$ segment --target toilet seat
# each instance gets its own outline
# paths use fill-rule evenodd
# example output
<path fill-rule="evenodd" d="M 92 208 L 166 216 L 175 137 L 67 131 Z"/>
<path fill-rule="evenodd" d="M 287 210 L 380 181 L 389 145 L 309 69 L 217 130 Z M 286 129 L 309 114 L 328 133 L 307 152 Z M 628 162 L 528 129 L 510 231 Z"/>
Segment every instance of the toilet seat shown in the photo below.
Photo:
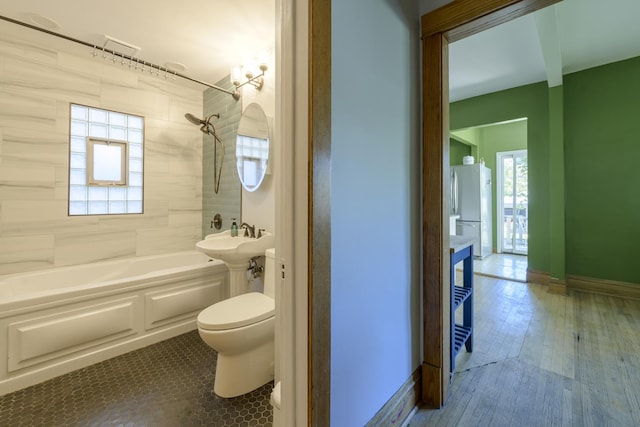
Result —
<path fill-rule="evenodd" d="M 258 292 L 250 292 L 221 301 L 207 308 L 200 313 L 197 318 L 197 323 L 199 328 L 207 330 L 224 330 L 237 328 L 250 325 L 261 321 L 273 316 L 275 311 L 275 304 L 274 300 Z"/>

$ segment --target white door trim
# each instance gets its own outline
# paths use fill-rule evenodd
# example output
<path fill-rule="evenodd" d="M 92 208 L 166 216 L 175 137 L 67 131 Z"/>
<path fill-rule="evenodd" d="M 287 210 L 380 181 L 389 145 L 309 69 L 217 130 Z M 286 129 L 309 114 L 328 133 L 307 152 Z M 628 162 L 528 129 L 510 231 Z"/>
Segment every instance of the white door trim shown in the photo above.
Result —
<path fill-rule="evenodd" d="M 499 152 L 496 153 L 496 236 L 497 240 L 496 249 L 497 253 L 503 253 L 503 233 L 504 227 L 502 223 L 504 212 L 504 203 L 503 180 L 504 173 L 503 168 L 503 159 L 506 157 L 527 156 L 527 149 L 520 150 L 516 150 Z M 515 244 L 514 242 L 513 252 L 515 253 Z M 515 162 L 514 164 L 514 172 L 515 170 Z M 515 185 L 515 179 L 514 181 L 514 187 Z"/>
<path fill-rule="evenodd" d="M 281 150 L 275 166 L 276 174 L 276 267 L 277 281 L 280 285 L 280 335 L 276 355 L 277 374 L 281 383 L 281 418 L 275 427 L 283 426 L 306 425 L 308 417 L 308 371 L 307 354 L 308 332 L 307 288 L 308 240 L 308 119 L 308 3 L 294 0 L 276 0 L 276 71 L 276 134 L 273 143 L 280 144 Z"/>

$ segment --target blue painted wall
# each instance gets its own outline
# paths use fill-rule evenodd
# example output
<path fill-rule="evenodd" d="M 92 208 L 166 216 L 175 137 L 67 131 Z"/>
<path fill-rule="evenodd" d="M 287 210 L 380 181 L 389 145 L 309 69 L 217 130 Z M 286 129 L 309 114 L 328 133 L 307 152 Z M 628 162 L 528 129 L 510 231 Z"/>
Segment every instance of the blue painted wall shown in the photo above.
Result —
<path fill-rule="evenodd" d="M 420 272 L 421 212 L 419 153 L 420 139 L 419 70 L 419 26 L 417 1 L 347 0 L 332 3 L 332 175 L 331 215 L 332 221 L 331 427 L 365 425 L 407 380 L 420 364 Z"/>

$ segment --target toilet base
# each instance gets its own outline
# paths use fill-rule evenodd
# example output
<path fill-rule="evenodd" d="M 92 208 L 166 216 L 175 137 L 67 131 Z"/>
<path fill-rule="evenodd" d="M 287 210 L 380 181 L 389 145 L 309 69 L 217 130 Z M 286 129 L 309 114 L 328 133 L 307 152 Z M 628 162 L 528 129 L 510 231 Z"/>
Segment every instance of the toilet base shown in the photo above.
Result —
<path fill-rule="evenodd" d="M 274 378 L 274 341 L 270 340 L 256 348 L 240 354 L 230 355 L 218 353 L 214 386 L 214 393 L 220 397 L 227 398 L 239 396 L 250 392 L 273 380 Z"/>

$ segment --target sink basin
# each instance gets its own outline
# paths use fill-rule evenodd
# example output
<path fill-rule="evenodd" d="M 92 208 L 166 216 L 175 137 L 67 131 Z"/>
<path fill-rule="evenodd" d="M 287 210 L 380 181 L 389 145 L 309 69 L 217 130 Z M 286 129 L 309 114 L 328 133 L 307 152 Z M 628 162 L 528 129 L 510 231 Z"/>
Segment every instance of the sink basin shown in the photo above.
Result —
<path fill-rule="evenodd" d="M 274 247 L 275 243 L 273 234 L 268 232 L 263 232 L 262 237 L 258 239 L 242 236 L 243 231 L 239 231 L 240 236 L 231 237 L 229 229 L 221 233 L 212 234 L 205 237 L 205 239 L 196 243 L 196 248 L 213 258 L 219 259 L 228 264 L 241 263 L 248 262 L 250 258 L 257 256 L 264 255 L 266 249 Z"/>

